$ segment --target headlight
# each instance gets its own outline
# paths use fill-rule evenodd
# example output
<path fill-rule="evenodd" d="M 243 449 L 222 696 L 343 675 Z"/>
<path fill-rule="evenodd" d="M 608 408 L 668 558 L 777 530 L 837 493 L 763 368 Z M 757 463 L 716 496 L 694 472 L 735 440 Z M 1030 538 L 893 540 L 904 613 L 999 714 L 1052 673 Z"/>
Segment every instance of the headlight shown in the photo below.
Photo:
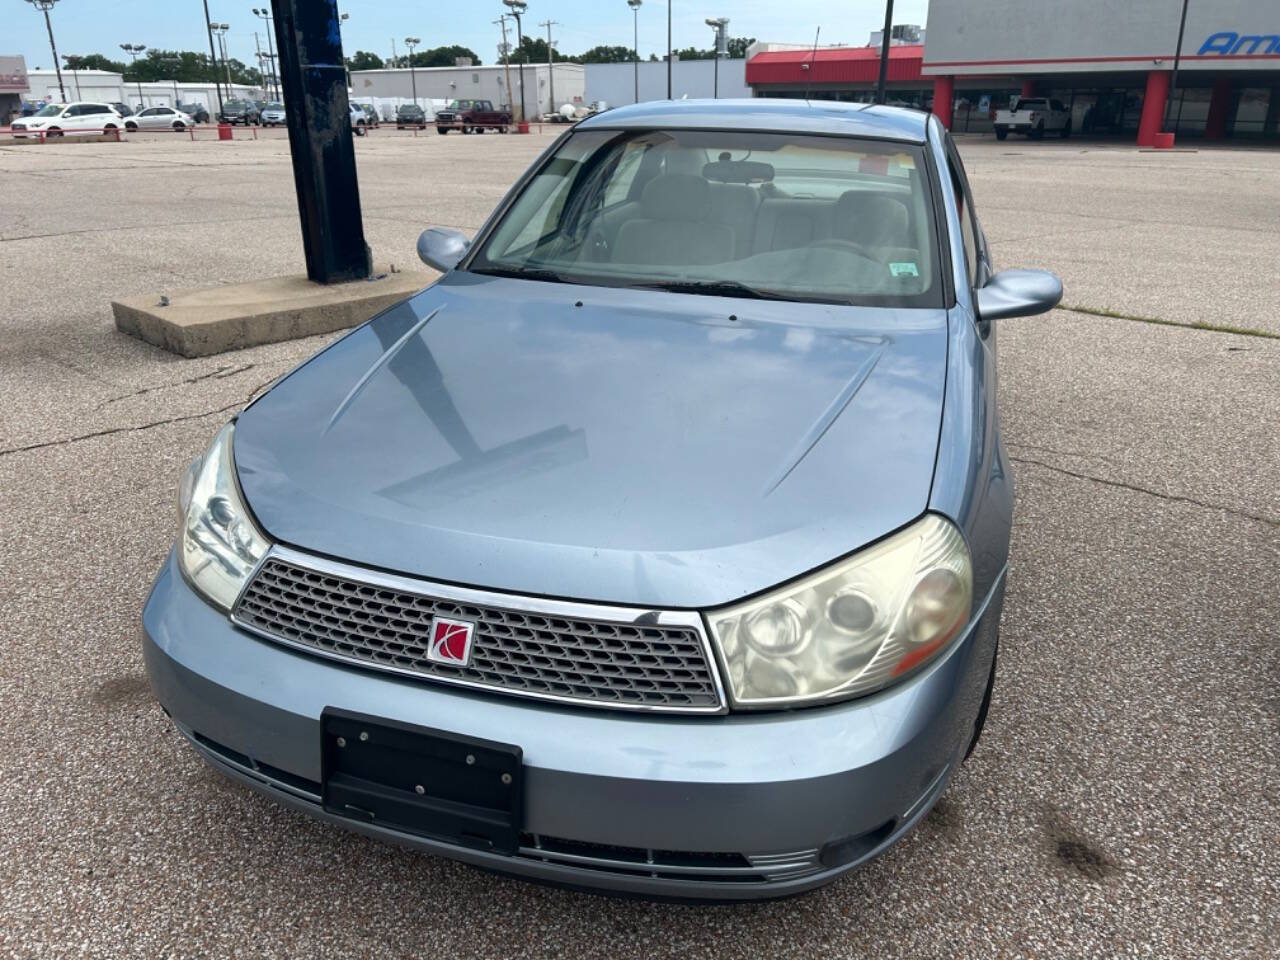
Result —
<path fill-rule="evenodd" d="M 707 613 L 708 621 L 727 668 L 729 689 L 737 706 L 750 708 L 783 707 L 864 695 L 897 681 L 941 654 L 968 623 L 972 601 L 972 570 L 967 545 L 954 524 L 930 514 L 908 528 L 846 560 L 763 597 Z"/>
<path fill-rule="evenodd" d="M 218 607 L 230 610 L 246 581 L 268 548 L 268 540 L 255 526 L 239 495 L 232 455 L 233 424 L 227 424 L 219 432 L 208 451 L 189 467 L 180 487 L 179 502 L 182 524 L 178 555 L 183 572 L 194 587 Z"/>

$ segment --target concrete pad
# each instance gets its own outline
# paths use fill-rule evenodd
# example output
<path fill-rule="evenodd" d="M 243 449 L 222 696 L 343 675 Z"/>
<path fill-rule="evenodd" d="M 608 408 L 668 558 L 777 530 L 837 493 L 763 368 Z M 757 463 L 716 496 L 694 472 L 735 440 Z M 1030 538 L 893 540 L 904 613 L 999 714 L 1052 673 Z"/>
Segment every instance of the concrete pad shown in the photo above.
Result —
<path fill-rule="evenodd" d="M 5 145 L 19 146 L 42 145 L 52 145 L 76 143 L 103 143 L 108 142 L 117 143 L 122 142 L 121 134 L 107 134 L 85 135 L 72 134 L 63 136 L 50 136 L 45 138 L 31 137 L 22 138 L 14 137 L 10 140 L 5 142 Z"/>
<path fill-rule="evenodd" d="M 325 286 L 298 275 L 164 294 L 168 302 L 164 304 L 159 293 L 126 298 L 111 303 L 117 329 L 187 358 L 205 356 L 247 347 L 322 334 L 354 326 L 427 286 L 435 275 L 423 272 L 395 273 L 375 270 L 374 276 L 368 280 Z"/>

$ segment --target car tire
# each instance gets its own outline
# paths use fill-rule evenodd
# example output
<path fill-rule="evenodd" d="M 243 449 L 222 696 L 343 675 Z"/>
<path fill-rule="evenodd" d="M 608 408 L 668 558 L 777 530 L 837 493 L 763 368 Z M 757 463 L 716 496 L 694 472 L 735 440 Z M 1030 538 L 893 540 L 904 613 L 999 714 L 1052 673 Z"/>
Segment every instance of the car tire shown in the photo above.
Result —
<path fill-rule="evenodd" d="M 1072 125 L 1070 120 L 1063 127 L 1060 133 L 1061 140 L 1069 138 L 1072 132 Z"/>
<path fill-rule="evenodd" d="M 441 127 L 437 127 L 437 131 L 439 135 L 447 135 L 448 131 L 448 128 Z"/>
<path fill-rule="evenodd" d="M 498 132 L 505 135 L 509 132 L 508 127 L 504 125 L 498 128 Z"/>
<path fill-rule="evenodd" d="M 46 139 L 50 137 L 59 137 L 63 136 L 63 131 L 59 128 L 54 127 L 45 131 L 45 135 Z"/>
<path fill-rule="evenodd" d="M 1008 135 L 1008 130 L 996 128 L 995 132 L 996 138 L 1000 141 L 1006 140 Z"/>
<path fill-rule="evenodd" d="M 185 130 L 185 124 L 181 121 L 175 121 L 173 124 L 173 130 L 180 132 Z"/>
<path fill-rule="evenodd" d="M 998 656 L 998 637 L 996 647 L 993 653 L 993 660 L 984 695 L 974 726 L 974 731 L 962 762 L 967 761 L 974 751 L 979 741 L 986 722 L 993 694 Z"/>
<path fill-rule="evenodd" d="M 138 127 L 136 123 L 126 122 L 125 127 L 126 131 L 130 133 L 135 133 L 138 131 Z"/>

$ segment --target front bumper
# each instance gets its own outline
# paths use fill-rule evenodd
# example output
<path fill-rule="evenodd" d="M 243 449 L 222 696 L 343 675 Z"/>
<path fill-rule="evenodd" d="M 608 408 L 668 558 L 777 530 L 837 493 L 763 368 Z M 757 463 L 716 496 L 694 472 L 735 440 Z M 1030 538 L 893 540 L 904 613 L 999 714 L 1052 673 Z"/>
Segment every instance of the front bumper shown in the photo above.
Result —
<path fill-rule="evenodd" d="M 144 655 L 153 690 L 180 730 L 214 767 L 289 805 L 357 831 L 487 868 L 569 886 L 652 897 L 717 900 L 761 899 L 795 894 L 822 885 L 885 850 L 928 812 L 970 739 L 992 661 L 1003 588 L 1001 577 L 970 632 L 930 669 L 888 691 L 844 704 L 789 712 L 686 717 L 539 704 L 500 695 L 473 693 L 348 667 L 291 650 L 242 631 L 193 593 L 169 556 L 142 614 Z M 520 852 L 513 857 L 461 847 L 329 815 L 320 808 L 320 713 L 329 706 L 523 747 L 526 768 L 525 823 Z"/>

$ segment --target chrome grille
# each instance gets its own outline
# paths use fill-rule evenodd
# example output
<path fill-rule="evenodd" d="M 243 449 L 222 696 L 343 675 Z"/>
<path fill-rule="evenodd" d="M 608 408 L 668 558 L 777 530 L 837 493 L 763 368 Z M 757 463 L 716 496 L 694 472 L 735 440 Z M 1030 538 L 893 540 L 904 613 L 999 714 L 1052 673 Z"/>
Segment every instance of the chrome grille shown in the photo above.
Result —
<path fill-rule="evenodd" d="M 569 615 L 545 601 L 529 601 L 532 609 L 523 610 L 493 602 L 493 595 L 423 584 L 308 558 L 304 562 L 276 554 L 270 555 L 245 587 L 232 615 L 238 623 L 272 639 L 332 657 L 429 679 L 478 686 L 515 694 L 609 706 L 688 712 L 718 712 L 723 704 L 702 632 L 693 614 L 680 623 L 659 622 L 664 614 L 618 611 L 618 620 Z M 430 624 L 435 615 L 471 620 L 476 624 L 469 666 L 459 667 L 427 660 Z"/>

